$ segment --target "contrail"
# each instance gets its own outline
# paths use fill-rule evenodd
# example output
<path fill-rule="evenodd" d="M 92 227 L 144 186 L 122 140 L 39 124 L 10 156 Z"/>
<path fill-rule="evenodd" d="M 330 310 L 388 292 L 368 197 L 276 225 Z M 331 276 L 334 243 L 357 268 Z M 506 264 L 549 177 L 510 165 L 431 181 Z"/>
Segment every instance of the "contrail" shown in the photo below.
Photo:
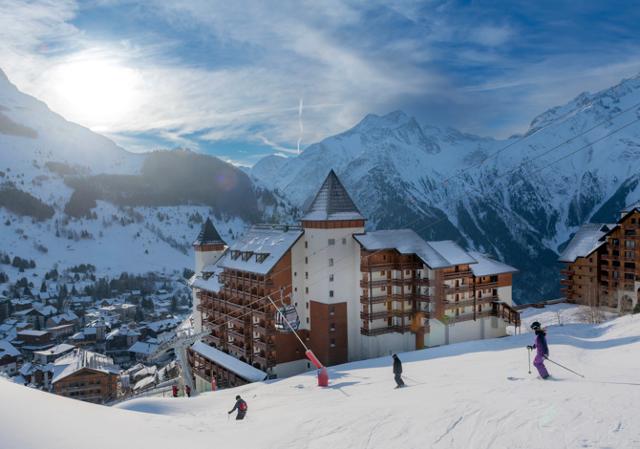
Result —
<path fill-rule="evenodd" d="M 299 127 L 299 137 L 297 141 L 297 151 L 299 155 L 300 153 L 300 146 L 304 129 L 303 128 L 302 118 L 303 104 L 303 98 L 300 98 L 299 103 L 298 115 Z"/>

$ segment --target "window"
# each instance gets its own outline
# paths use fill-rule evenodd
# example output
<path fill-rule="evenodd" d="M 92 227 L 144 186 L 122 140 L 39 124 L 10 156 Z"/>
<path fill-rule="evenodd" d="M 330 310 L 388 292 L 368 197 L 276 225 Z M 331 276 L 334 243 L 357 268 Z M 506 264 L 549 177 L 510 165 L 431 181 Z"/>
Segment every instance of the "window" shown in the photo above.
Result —
<path fill-rule="evenodd" d="M 294 277 L 298 276 L 297 275 L 297 272 L 294 272 Z"/>
<path fill-rule="evenodd" d="M 308 264 L 308 257 L 305 257 L 305 264 Z"/>
<path fill-rule="evenodd" d="M 305 279 L 308 279 L 308 272 L 305 272 Z"/>
<path fill-rule="evenodd" d="M 334 238 L 330 238 L 329 240 L 328 238 L 328 245 L 331 246 L 335 245 L 335 240 Z"/>
<path fill-rule="evenodd" d="M 335 275 L 331 274 L 329 276 L 329 282 L 333 282 L 334 280 L 334 276 Z"/>
<path fill-rule="evenodd" d="M 329 308 L 329 313 L 330 315 L 334 315 L 335 313 L 335 305 L 330 305 Z"/>
<path fill-rule="evenodd" d="M 297 292 L 297 287 L 294 287 L 294 291 Z"/>
<path fill-rule="evenodd" d="M 330 345 L 331 347 L 335 347 L 336 346 L 336 342 L 334 338 L 330 339 Z"/>
<path fill-rule="evenodd" d="M 347 240 L 346 238 L 342 238 L 342 244 L 345 245 L 347 244 Z"/>
<path fill-rule="evenodd" d="M 306 309 L 309 309 L 309 303 L 307 300 L 306 305 Z"/>
<path fill-rule="evenodd" d="M 329 266 L 333 266 L 334 264 L 334 260 L 333 258 L 329 258 Z"/>
<path fill-rule="evenodd" d="M 336 329 L 335 324 L 336 323 L 330 323 L 330 329 L 329 327 L 330 332 L 335 332 Z"/>
<path fill-rule="evenodd" d="M 308 243 L 306 240 L 304 243 L 304 247 L 307 248 L 308 248 Z"/>
<path fill-rule="evenodd" d="M 380 274 L 381 276 L 385 276 L 385 271 L 381 271 Z"/>
<path fill-rule="evenodd" d="M 332 297 L 330 298 L 334 297 L 334 292 L 335 291 L 331 290 L 329 292 L 329 297 Z"/>
<path fill-rule="evenodd" d="M 405 273 L 408 277 L 411 273 L 411 271 L 410 270 L 406 270 Z"/>
<path fill-rule="evenodd" d="M 305 287 L 305 293 L 308 294 L 309 292 L 309 288 L 307 287 Z"/>
<path fill-rule="evenodd" d="M 309 317 L 306 318 L 306 322 L 308 325 L 309 321 Z"/>

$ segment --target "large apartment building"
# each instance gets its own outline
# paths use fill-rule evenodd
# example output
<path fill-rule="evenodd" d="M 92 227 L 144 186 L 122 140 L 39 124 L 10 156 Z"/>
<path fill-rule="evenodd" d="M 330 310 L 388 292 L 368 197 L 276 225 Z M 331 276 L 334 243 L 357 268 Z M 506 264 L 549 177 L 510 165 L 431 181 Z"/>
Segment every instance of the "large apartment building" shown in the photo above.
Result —
<path fill-rule="evenodd" d="M 561 272 L 561 291 L 568 301 L 589 306 L 600 306 L 621 312 L 631 311 L 639 302 L 640 292 L 640 201 L 622 210 L 617 223 L 601 224 L 585 224 L 576 233 L 558 259 L 563 265 Z"/>
<path fill-rule="evenodd" d="M 217 386 L 232 386 L 269 377 L 285 377 L 308 370 L 311 366 L 300 343 L 278 317 L 284 315 L 297 324 L 297 334 L 325 366 L 461 341 L 506 335 L 507 324 L 519 325 L 519 314 L 512 308 L 511 285 L 515 269 L 478 253 L 465 251 L 452 241 L 427 242 L 410 229 L 365 232 L 365 221 L 335 173 L 331 170 L 298 226 L 261 225 L 252 227 L 245 235 L 229 246 L 221 239 L 210 220 L 206 221 L 194 245 L 196 254 L 196 273 L 190 282 L 193 290 L 195 327 L 209 333 L 189 349 L 189 357 L 198 390 L 208 390 L 214 377 Z"/>

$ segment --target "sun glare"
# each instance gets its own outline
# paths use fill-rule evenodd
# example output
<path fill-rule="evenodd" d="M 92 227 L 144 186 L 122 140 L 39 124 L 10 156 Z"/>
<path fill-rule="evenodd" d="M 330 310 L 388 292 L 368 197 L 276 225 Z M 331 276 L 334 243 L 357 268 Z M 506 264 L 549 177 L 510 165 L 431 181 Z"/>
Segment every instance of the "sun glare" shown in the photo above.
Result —
<path fill-rule="evenodd" d="M 108 131 L 115 123 L 119 122 L 136 107 L 137 94 L 140 81 L 140 76 L 135 70 L 105 59 L 83 59 L 59 65 L 53 70 L 50 86 L 54 93 L 52 108 L 62 113 L 67 119 L 81 123 L 97 131 Z"/>

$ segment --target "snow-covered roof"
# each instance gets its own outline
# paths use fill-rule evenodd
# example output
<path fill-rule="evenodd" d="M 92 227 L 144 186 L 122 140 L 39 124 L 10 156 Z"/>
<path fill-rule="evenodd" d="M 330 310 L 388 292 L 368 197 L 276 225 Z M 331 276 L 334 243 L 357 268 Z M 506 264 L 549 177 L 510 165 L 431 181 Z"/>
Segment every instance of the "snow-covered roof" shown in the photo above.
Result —
<path fill-rule="evenodd" d="M 329 221 L 352 220 L 365 220 L 360 212 L 337 176 L 333 170 L 331 170 L 302 218 L 303 221 Z"/>
<path fill-rule="evenodd" d="M 239 360 L 234 357 L 223 352 L 200 341 L 192 345 L 192 349 L 204 357 L 222 367 L 232 372 L 246 380 L 252 382 L 262 381 L 267 377 L 267 373 Z"/>
<path fill-rule="evenodd" d="M 6 356 L 12 357 L 16 357 L 20 355 L 21 354 L 19 350 L 15 348 L 12 344 L 7 341 L 0 341 L 0 359 L 1 359 Z"/>
<path fill-rule="evenodd" d="M 221 237 L 215 228 L 210 218 L 208 217 L 202 227 L 199 234 L 193 244 L 195 245 L 218 244 L 225 244 Z"/>
<path fill-rule="evenodd" d="M 111 340 L 116 337 L 119 336 L 140 336 L 141 334 L 137 331 L 133 329 L 130 329 L 128 325 L 124 325 L 119 328 L 115 330 L 114 330 L 107 335 L 107 340 Z"/>
<path fill-rule="evenodd" d="M 138 354 L 149 355 L 154 353 L 159 346 L 156 344 L 146 342 L 138 341 L 131 346 L 127 351 Z"/>
<path fill-rule="evenodd" d="M 471 265 L 470 268 L 475 276 L 484 276 L 518 272 L 518 270 L 511 266 L 491 258 L 481 253 L 470 251 L 469 254 L 478 262 Z"/>
<path fill-rule="evenodd" d="M 218 263 L 206 266 L 201 272 L 210 274 L 208 278 L 204 279 L 202 273 L 195 273 L 189 281 L 189 286 L 205 290 L 211 292 L 218 292 L 220 289 L 220 285 L 218 277 L 218 274 L 223 271 L 223 267 Z M 218 262 L 222 261 L 220 258 Z"/>
<path fill-rule="evenodd" d="M 153 322 L 147 324 L 146 327 L 152 330 L 157 333 L 163 331 L 170 330 L 176 327 L 180 324 L 180 319 L 176 318 L 169 318 L 167 319 L 161 320 Z"/>
<path fill-rule="evenodd" d="M 59 324 L 63 322 L 69 322 L 78 320 L 78 316 L 74 313 L 70 311 L 71 312 L 68 312 L 50 317 L 49 320 L 56 324 Z"/>
<path fill-rule="evenodd" d="M 578 258 L 587 256 L 604 244 L 606 240 L 603 238 L 614 225 L 600 224 L 589 223 L 580 227 L 565 249 L 561 254 L 558 260 L 561 262 L 572 263 Z"/>
<path fill-rule="evenodd" d="M 34 352 L 34 354 L 47 356 L 51 356 L 60 355 L 73 350 L 75 346 L 68 344 L 63 343 L 55 346 L 49 349 L 37 351 Z"/>
<path fill-rule="evenodd" d="M 224 268 L 234 269 L 261 274 L 267 274 L 296 242 L 304 232 L 298 227 L 258 225 L 252 227 L 248 232 L 235 242 L 217 264 Z"/>
<path fill-rule="evenodd" d="M 29 329 L 31 330 L 23 330 L 19 332 L 18 331 L 18 336 L 28 336 L 41 337 L 49 333 L 46 331 L 39 330 L 35 330 Z"/>
<path fill-rule="evenodd" d="M 398 230 L 384 230 L 368 232 L 364 234 L 357 234 L 353 237 L 366 249 L 372 251 L 390 249 L 394 249 L 403 254 L 414 254 L 420 258 L 426 265 L 433 269 L 448 267 L 460 264 L 469 264 L 476 263 L 475 259 L 452 241 L 428 242 L 424 240 L 414 231 L 410 229 L 400 229 Z"/>
<path fill-rule="evenodd" d="M 57 313 L 57 309 L 53 306 L 49 305 L 42 306 L 38 303 L 34 303 L 34 306 L 39 312 L 45 316 L 51 316 Z"/>
<path fill-rule="evenodd" d="M 67 354 L 53 362 L 54 374 L 52 380 L 53 384 L 85 368 L 91 370 L 109 374 L 117 374 L 121 371 L 118 366 L 114 364 L 113 359 L 102 354 L 97 353 L 78 348 L 72 352 Z"/>
<path fill-rule="evenodd" d="M 155 376 L 148 376 L 136 382 L 132 389 L 135 391 L 143 389 L 150 386 L 154 384 L 156 379 Z"/>

